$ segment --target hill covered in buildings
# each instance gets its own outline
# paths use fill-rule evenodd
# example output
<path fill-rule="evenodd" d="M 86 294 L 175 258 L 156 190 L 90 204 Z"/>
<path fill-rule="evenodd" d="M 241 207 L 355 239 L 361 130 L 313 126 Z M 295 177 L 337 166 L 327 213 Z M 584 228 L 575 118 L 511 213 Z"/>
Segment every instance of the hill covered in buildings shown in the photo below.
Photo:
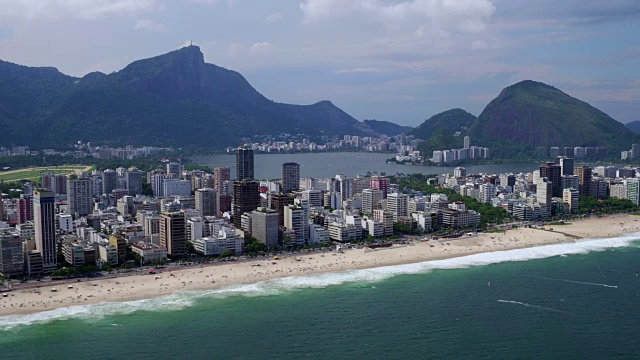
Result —
<path fill-rule="evenodd" d="M 79 140 L 102 144 L 118 145 L 133 144 L 190 147 L 219 148 L 238 145 L 243 137 L 255 135 L 276 135 L 282 133 L 316 135 L 363 135 L 376 133 L 328 101 L 321 101 L 311 105 L 293 105 L 274 102 L 261 94 L 239 73 L 206 62 L 198 46 L 189 46 L 166 54 L 133 62 L 120 71 L 109 74 L 95 72 L 78 79 L 61 73 L 56 68 L 33 68 L 0 61 L 0 145 L 23 144 L 36 148 L 64 146 Z"/>
<path fill-rule="evenodd" d="M 537 147 L 565 146 L 574 147 L 579 146 L 606 147 L 611 155 L 630 147 L 636 139 L 636 135 L 623 124 L 615 120 L 608 115 L 587 103 L 570 96 L 556 88 L 540 82 L 526 80 L 503 89 L 498 96 L 489 103 L 477 118 L 459 109 L 450 110 L 429 119 L 410 133 L 425 140 L 424 149 L 428 150 L 432 148 L 445 149 L 459 147 L 462 142 L 462 136 L 469 135 L 475 145 L 491 148 L 493 158 L 530 158 Z"/>

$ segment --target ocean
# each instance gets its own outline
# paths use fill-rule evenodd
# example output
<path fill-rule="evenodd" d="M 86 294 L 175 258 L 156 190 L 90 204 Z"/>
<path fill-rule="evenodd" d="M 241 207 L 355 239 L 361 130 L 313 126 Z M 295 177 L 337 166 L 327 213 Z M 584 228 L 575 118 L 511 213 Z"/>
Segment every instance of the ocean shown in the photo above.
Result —
<path fill-rule="evenodd" d="M 2 359 L 175 359 L 272 359 L 393 359 L 490 358 L 495 359 L 532 358 L 640 358 L 640 233 L 621 237 L 481 254 L 452 259 L 337 273 L 287 278 L 217 290 L 178 293 L 160 298 L 129 302 L 80 306 L 29 315 L 0 317 L 0 355 Z"/>

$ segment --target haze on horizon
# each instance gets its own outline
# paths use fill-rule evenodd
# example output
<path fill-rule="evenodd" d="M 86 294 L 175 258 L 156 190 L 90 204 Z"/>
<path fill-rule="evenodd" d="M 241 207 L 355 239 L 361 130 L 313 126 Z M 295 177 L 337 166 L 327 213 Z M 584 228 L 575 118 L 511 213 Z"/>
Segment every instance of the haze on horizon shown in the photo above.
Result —
<path fill-rule="evenodd" d="M 82 76 L 92 71 L 115 72 L 133 61 L 168 52 L 191 42 L 200 46 L 207 62 L 241 72 L 255 88 L 269 98 L 281 102 L 307 104 L 328 99 L 359 120 L 375 118 L 415 126 L 430 116 L 451 108 L 460 107 L 476 115 L 504 87 L 526 78 L 544 82 L 596 106 L 621 122 L 640 120 L 640 43 L 639 39 L 640 2 L 620 0 L 568 0 L 560 2 L 549 0 L 353 0 L 187 0 L 174 2 L 155 0 L 0 0 L 0 59 L 28 66 L 54 66 L 67 75 Z"/>

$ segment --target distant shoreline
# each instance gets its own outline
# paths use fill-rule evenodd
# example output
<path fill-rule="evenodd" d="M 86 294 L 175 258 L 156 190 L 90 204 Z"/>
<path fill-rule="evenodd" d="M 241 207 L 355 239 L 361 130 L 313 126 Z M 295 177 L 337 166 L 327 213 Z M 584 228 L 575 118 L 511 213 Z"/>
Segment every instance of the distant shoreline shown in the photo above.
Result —
<path fill-rule="evenodd" d="M 0 316 L 35 313 L 73 306 L 87 305 L 108 302 L 119 302 L 148 299 L 172 294 L 178 291 L 196 291 L 220 289 L 235 285 L 252 284 L 279 278 L 341 272 L 456 258 L 475 254 L 498 253 L 505 250 L 532 248 L 546 245 L 579 243 L 582 239 L 609 238 L 640 231 L 640 217 L 631 215 L 617 215 L 574 221 L 568 225 L 539 228 L 520 228 L 500 233 L 482 233 L 477 236 L 467 236 L 457 239 L 446 239 L 415 242 L 407 246 L 395 246 L 383 249 L 352 249 L 341 252 L 315 252 L 289 255 L 276 260 L 269 258 L 248 259 L 240 262 L 221 263 L 199 267 L 194 266 L 173 271 L 167 268 L 164 272 L 153 275 L 142 273 L 132 276 L 103 279 L 92 279 L 81 282 L 71 280 L 54 286 L 42 284 L 37 294 L 33 289 L 15 290 L 0 299 Z M 51 291 L 51 287 L 56 287 L 56 292 Z"/>

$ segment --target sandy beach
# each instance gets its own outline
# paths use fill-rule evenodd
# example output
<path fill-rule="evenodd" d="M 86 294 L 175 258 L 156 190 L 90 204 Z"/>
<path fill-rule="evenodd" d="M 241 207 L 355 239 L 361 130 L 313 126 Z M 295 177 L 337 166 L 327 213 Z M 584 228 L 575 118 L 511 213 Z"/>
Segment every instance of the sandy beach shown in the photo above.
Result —
<path fill-rule="evenodd" d="M 640 217 L 627 214 L 573 221 L 566 225 L 549 225 L 542 228 L 519 228 L 500 233 L 484 233 L 477 236 L 416 242 L 410 245 L 397 246 L 375 249 L 348 249 L 341 252 L 315 252 L 303 254 L 293 254 L 278 260 L 261 258 L 238 262 L 217 263 L 212 265 L 196 266 L 171 271 L 167 269 L 158 274 L 138 273 L 132 276 L 78 282 L 74 279 L 63 284 L 49 285 L 43 282 L 40 288 L 15 290 L 0 298 L 0 316 L 46 311 L 71 306 L 145 299 L 171 294 L 178 291 L 214 289 L 238 284 L 249 284 L 277 278 L 397 265 L 452 258 L 469 255 L 577 241 L 583 238 L 607 238 L 640 231 Z M 50 291 L 53 286 L 57 291 Z"/>

